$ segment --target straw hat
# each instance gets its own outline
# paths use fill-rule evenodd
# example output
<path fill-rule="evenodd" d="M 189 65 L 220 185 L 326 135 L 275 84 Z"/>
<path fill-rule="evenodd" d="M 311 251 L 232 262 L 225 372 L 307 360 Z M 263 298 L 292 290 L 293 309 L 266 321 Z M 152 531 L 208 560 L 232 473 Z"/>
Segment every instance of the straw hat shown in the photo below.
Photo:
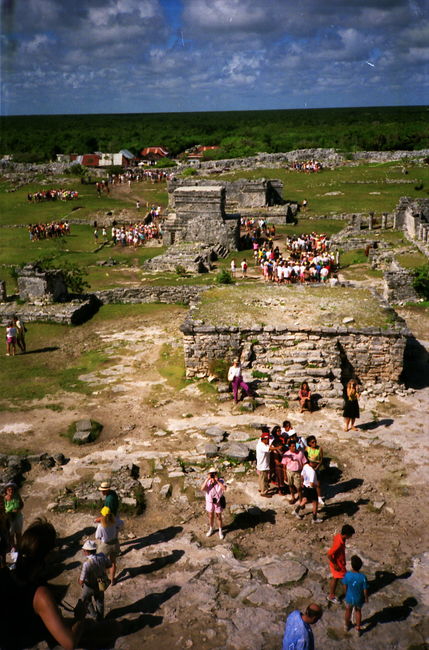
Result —
<path fill-rule="evenodd" d="M 95 542 L 91 540 L 87 540 L 83 545 L 83 550 L 90 551 L 96 551 L 97 547 Z"/>
<path fill-rule="evenodd" d="M 100 485 L 98 489 L 98 490 L 102 491 L 106 491 L 111 489 L 111 482 L 109 481 L 103 481 Z"/>

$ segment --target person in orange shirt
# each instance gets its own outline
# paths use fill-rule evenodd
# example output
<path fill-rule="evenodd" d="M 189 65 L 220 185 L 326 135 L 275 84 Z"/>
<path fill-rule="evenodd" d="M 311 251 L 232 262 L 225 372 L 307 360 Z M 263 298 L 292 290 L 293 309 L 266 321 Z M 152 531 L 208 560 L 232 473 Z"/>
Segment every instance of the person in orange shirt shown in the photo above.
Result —
<path fill-rule="evenodd" d="M 335 593 L 338 581 L 345 577 L 346 571 L 346 563 L 345 546 L 346 540 L 351 538 L 355 533 L 354 528 L 347 524 L 342 527 L 341 533 L 335 534 L 332 545 L 328 552 L 329 563 L 332 576 L 330 583 L 330 591 L 327 597 L 327 601 L 337 604 L 340 602 L 336 597 Z"/>

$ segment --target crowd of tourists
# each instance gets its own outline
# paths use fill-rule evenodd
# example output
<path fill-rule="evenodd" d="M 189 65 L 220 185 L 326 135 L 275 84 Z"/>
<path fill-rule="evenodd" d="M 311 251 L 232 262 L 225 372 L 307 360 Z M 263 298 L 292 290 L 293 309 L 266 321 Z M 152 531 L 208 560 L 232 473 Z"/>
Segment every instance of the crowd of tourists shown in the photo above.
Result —
<path fill-rule="evenodd" d="M 70 226 L 68 220 L 62 221 L 53 221 L 49 223 L 29 224 L 28 229 L 30 241 L 34 241 L 61 237 L 70 234 Z"/>
<path fill-rule="evenodd" d="M 119 185 L 134 182 L 149 181 L 152 183 L 164 182 L 170 179 L 174 176 L 174 172 L 160 169 L 142 169 L 140 168 L 136 169 L 132 168 L 120 174 L 109 175 L 109 182 L 113 185 Z"/>
<path fill-rule="evenodd" d="M 305 161 L 296 161 L 290 164 L 290 169 L 297 171 L 303 171 L 308 173 L 321 171 L 323 167 L 321 162 L 313 159 Z"/>
<path fill-rule="evenodd" d="M 142 246 L 149 240 L 155 239 L 158 240 L 162 235 L 161 226 L 155 222 L 147 223 L 147 224 L 140 222 L 131 225 L 112 227 L 111 232 L 111 238 L 113 245 L 120 245 L 124 247 L 132 247 L 136 248 Z"/>
<path fill-rule="evenodd" d="M 66 189 L 49 189 L 27 194 L 27 198 L 29 202 L 33 202 L 35 203 L 45 201 L 52 201 L 59 200 L 66 201 L 75 199 L 79 198 L 79 194 L 76 190 Z"/>

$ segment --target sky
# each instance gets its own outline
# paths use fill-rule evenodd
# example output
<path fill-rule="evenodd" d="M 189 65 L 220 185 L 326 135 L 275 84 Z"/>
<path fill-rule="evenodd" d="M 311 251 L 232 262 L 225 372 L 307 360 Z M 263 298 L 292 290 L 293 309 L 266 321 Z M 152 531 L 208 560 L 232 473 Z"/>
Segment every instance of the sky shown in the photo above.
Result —
<path fill-rule="evenodd" d="M 172 112 L 220 110 L 244 110 L 429 104 L 429 0 L 227 0 L 1 0 L 1 115 L 42 114 Z"/>

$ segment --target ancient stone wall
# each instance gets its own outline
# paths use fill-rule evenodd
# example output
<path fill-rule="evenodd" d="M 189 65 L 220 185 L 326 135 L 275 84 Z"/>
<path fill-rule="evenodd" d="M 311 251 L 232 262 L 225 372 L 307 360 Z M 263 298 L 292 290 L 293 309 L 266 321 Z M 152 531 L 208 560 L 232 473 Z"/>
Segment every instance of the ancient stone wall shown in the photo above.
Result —
<path fill-rule="evenodd" d="M 364 384 L 381 384 L 387 389 L 399 380 L 403 367 L 403 360 L 407 330 L 381 330 L 376 328 L 356 329 L 343 327 L 314 329 L 306 328 L 284 328 L 265 326 L 255 326 L 249 329 L 240 329 L 236 327 L 219 327 L 195 324 L 190 317 L 183 324 L 186 373 L 188 377 L 205 377 L 211 373 L 213 359 L 231 360 L 236 356 L 240 357 L 243 366 L 251 369 L 257 385 L 257 394 L 273 404 L 287 398 L 295 397 L 302 381 L 307 380 L 313 393 L 320 396 L 321 405 L 340 406 L 343 394 L 343 384 L 354 375 Z"/>
<path fill-rule="evenodd" d="M 56 270 L 50 270 L 42 271 L 36 264 L 28 264 L 19 272 L 18 279 L 18 290 L 20 299 L 37 304 L 48 304 L 54 302 L 62 302 L 66 300 L 68 295 L 67 289 L 62 271 Z"/>
<path fill-rule="evenodd" d="M 282 196 L 283 190 L 283 182 L 277 179 L 272 179 L 268 180 L 263 178 L 255 180 L 242 179 L 230 182 L 226 181 L 212 181 L 205 179 L 193 178 L 182 179 L 174 178 L 168 182 L 169 204 L 169 209 L 174 210 L 176 207 L 175 190 L 181 187 L 212 186 L 221 186 L 225 189 L 226 211 L 231 210 L 245 208 L 259 208 L 285 204 Z"/>
<path fill-rule="evenodd" d="M 68 303 L 41 305 L 19 305 L 16 303 L 7 303 L 0 305 L 0 322 L 4 327 L 16 314 L 24 323 L 35 322 L 50 322 L 71 325 L 78 325 L 90 319 L 98 310 L 100 303 L 93 296 L 89 296 L 81 300 L 74 300 Z"/>
<path fill-rule="evenodd" d="M 390 268 L 384 272 L 384 283 L 385 283 L 383 295 L 384 299 L 390 303 L 397 304 L 408 302 L 415 302 L 419 300 L 419 297 L 414 289 L 412 284 L 413 278 L 412 272 L 401 267 L 396 260 L 392 260 Z"/>
<path fill-rule="evenodd" d="M 403 230 L 405 234 L 419 249 L 424 254 L 429 257 L 429 199 L 415 199 L 408 197 L 401 197 L 401 198 L 394 212 L 394 217 L 395 227 Z"/>
<path fill-rule="evenodd" d="M 198 300 L 201 293 L 211 287 L 189 286 L 149 286 L 151 287 L 128 288 L 119 288 L 95 292 L 94 295 L 101 304 L 118 304 L 161 303 L 173 304 L 178 303 L 189 304 L 194 303 Z"/>

